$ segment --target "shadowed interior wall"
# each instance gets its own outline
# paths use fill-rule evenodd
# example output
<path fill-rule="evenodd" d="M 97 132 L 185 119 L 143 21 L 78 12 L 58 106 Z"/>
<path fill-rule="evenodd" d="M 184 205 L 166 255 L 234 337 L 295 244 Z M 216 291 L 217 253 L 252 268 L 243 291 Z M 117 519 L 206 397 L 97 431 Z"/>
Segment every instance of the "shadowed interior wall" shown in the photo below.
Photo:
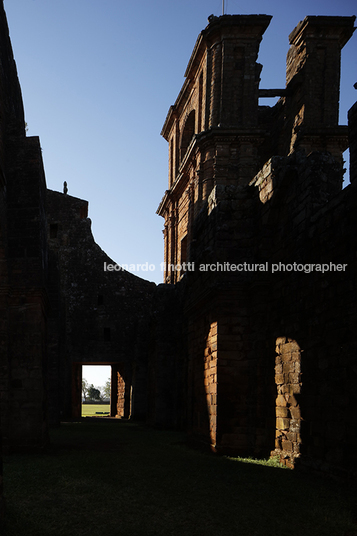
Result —
<path fill-rule="evenodd" d="M 169 186 L 157 210 L 164 219 L 166 282 L 175 284 L 182 294 L 187 346 L 187 377 L 183 397 L 188 429 L 193 437 L 221 452 L 262 455 L 271 453 L 290 466 L 303 464 L 339 475 L 356 472 L 356 468 L 348 453 L 355 441 L 356 418 L 350 411 L 356 406 L 354 358 L 357 344 L 353 327 L 356 320 L 356 191 L 355 184 L 356 105 L 349 111 L 349 125 L 338 125 L 340 61 L 341 49 L 353 34 L 355 17 L 307 17 L 290 33 L 286 87 L 278 90 L 259 89 L 260 66 L 256 61 L 260 42 L 270 19 L 267 15 L 209 17 L 209 24 L 199 35 L 185 74 L 186 81 L 174 105 L 170 109 L 161 133 L 169 144 Z M 343 152 L 350 145 L 351 154 L 351 185 L 343 190 Z M 280 95 L 277 105 L 258 106 L 258 97 Z M 190 143 L 185 135 L 196 117 Z"/>
<path fill-rule="evenodd" d="M 275 106 L 259 106 L 259 97 L 270 91 L 259 88 L 261 66 L 257 61 L 260 43 L 271 17 L 264 15 L 210 17 L 209 23 L 199 36 L 186 71 L 186 81 L 161 130 L 169 145 L 169 186 L 157 211 L 164 218 L 165 284 L 157 286 L 122 270 L 105 269 L 114 263 L 93 240 L 87 201 L 46 189 L 39 138 L 26 138 L 22 100 L 5 15 L 0 4 L 0 407 L 3 447 L 7 450 L 42 448 L 48 441 L 48 418 L 53 425 L 80 412 L 80 373 L 82 364 L 111 364 L 117 393 L 110 411 L 119 417 L 143 419 L 158 427 L 183 427 L 193 439 L 220 453 L 258 455 L 277 454 L 287 466 L 302 465 L 339 476 L 356 473 L 356 460 L 350 455 L 356 445 L 356 390 L 357 258 L 356 103 L 349 112 L 349 125 L 338 125 L 340 51 L 353 34 L 355 17 L 305 17 L 290 34 L 286 87 L 278 90 L 280 98 Z M 344 150 L 350 145 L 351 184 L 342 191 Z M 0 471 L 0 506 L 3 491 Z"/>
<path fill-rule="evenodd" d="M 125 379 L 125 389 L 133 393 L 131 407 L 129 402 L 118 410 L 118 416 L 144 417 L 147 412 L 145 394 L 147 390 L 146 380 L 147 372 L 149 326 L 151 303 L 156 285 L 141 279 L 124 270 L 111 270 L 111 266 L 115 264 L 94 241 L 91 231 L 91 222 L 87 216 L 88 202 L 71 196 L 48 190 L 47 197 L 49 232 L 48 238 L 50 253 L 51 302 L 57 305 L 52 308 L 49 321 L 49 337 L 51 344 L 49 359 L 49 368 L 51 375 L 49 386 L 52 419 L 59 419 L 58 406 L 62 416 L 71 416 L 74 410 L 71 392 L 73 364 L 111 364 Z M 75 398 L 80 400 L 80 387 Z M 137 390 L 145 396 L 135 396 Z"/>

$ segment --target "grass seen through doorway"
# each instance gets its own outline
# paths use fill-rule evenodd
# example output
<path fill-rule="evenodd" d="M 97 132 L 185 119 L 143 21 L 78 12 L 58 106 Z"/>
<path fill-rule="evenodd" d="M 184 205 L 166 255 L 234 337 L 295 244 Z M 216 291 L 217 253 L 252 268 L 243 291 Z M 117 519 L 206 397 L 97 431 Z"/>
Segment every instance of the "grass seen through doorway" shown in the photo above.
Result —
<path fill-rule="evenodd" d="M 100 417 L 109 416 L 110 410 L 110 405 L 108 404 L 86 404 L 82 403 L 82 417 L 92 417 L 96 416 Z"/>

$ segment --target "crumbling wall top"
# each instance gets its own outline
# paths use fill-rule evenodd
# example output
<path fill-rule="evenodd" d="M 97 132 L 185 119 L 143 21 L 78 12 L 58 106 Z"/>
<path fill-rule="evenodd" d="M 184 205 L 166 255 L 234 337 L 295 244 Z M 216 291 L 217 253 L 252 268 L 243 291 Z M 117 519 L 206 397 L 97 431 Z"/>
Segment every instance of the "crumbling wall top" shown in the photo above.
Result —
<path fill-rule="evenodd" d="M 295 29 L 289 34 L 289 43 L 292 44 L 298 45 L 301 40 L 305 40 L 313 38 L 321 40 L 324 39 L 338 39 L 341 48 L 345 45 L 352 35 L 355 30 L 354 26 L 355 16 L 346 17 L 338 16 L 306 16 L 303 20 L 299 22 Z"/>
<path fill-rule="evenodd" d="M 192 78 L 194 75 L 194 67 L 199 64 L 198 58 L 202 57 L 203 52 L 205 48 L 211 46 L 218 35 L 223 35 L 224 32 L 234 32 L 234 36 L 244 39 L 251 39 L 261 41 L 262 37 L 273 17 L 269 15 L 223 15 L 219 17 L 211 15 L 208 19 L 209 23 L 203 31 L 199 35 L 187 66 L 185 73 L 185 78 Z M 202 46 L 204 42 L 206 46 Z"/>

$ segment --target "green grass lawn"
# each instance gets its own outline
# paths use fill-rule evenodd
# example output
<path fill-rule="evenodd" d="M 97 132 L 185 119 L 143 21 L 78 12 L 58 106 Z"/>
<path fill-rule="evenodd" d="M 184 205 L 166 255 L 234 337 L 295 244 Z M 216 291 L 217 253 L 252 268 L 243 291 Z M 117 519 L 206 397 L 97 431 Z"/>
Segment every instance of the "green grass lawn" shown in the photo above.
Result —
<path fill-rule="evenodd" d="M 205 454 L 187 447 L 180 433 L 155 430 L 136 424 L 118 420 L 83 421 L 79 423 L 67 423 L 52 431 L 52 445 L 48 451 L 40 455 L 6 455 L 4 462 L 4 485 L 7 503 L 7 524 L 3 536 L 232 536 L 274 536 L 278 535 L 301 536 L 343 536 L 357 527 L 353 523 L 353 508 L 356 502 L 351 490 L 330 481 L 284 469 Z"/>
<path fill-rule="evenodd" d="M 108 404 L 82 404 L 82 417 L 97 416 L 108 416 L 110 411 L 110 405 Z"/>

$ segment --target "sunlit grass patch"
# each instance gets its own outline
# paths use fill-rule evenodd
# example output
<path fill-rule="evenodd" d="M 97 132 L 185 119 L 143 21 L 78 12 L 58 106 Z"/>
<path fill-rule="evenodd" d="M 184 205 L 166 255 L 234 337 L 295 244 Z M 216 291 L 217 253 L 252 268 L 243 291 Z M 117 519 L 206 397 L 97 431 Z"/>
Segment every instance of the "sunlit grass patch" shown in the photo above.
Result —
<path fill-rule="evenodd" d="M 82 417 L 97 416 L 109 416 L 110 409 L 110 405 L 108 404 L 82 404 Z"/>
<path fill-rule="evenodd" d="M 266 459 L 261 459 L 249 457 L 232 457 L 230 455 L 227 459 L 238 462 L 245 463 L 260 465 L 268 467 L 274 467 L 276 468 L 287 469 L 287 468 L 284 464 L 280 463 L 280 461 L 278 457 L 274 457 Z"/>

